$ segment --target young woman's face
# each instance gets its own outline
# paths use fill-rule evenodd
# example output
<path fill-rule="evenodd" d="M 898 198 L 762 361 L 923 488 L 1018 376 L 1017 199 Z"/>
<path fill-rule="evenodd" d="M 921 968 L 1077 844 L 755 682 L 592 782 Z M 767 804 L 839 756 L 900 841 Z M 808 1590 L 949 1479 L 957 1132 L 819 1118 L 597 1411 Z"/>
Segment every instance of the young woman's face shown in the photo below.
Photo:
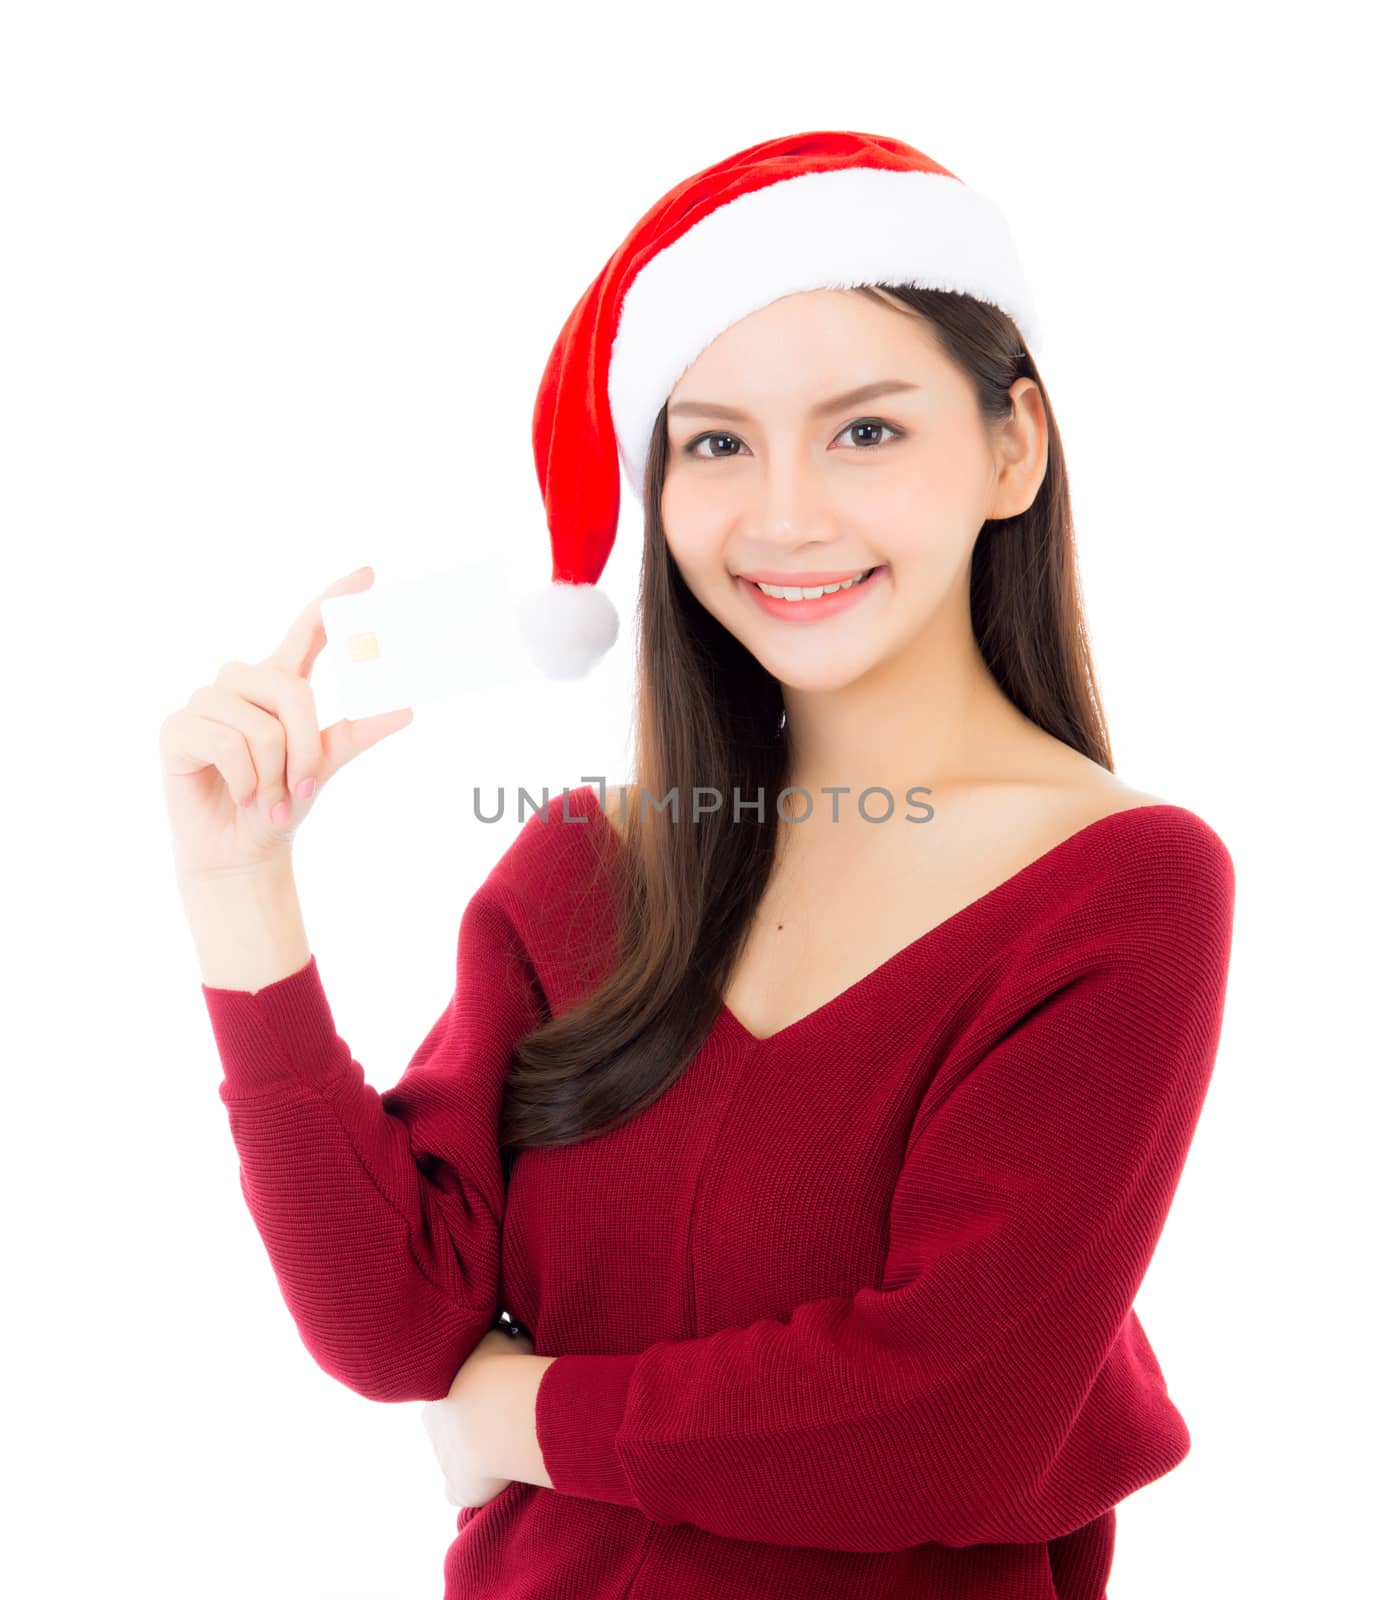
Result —
<path fill-rule="evenodd" d="M 973 389 L 920 318 L 851 291 L 821 290 L 787 296 L 742 319 L 717 337 L 682 376 L 669 397 L 668 462 L 661 500 L 667 545 L 692 593 L 780 682 L 798 689 L 823 690 L 847 684 L 921 636 L 955 605 L 966 610 L 964 574 L 985 518 L 1018 513 L 1016 472 L 1006 473 L 975 405 Z M 873 570 L 866 582 L 819 601 L 764 598 L 753 580 L 770 578 L 811 587 Z M 884 380 L 908 387 L 828 407 L 838 396 Z"/>

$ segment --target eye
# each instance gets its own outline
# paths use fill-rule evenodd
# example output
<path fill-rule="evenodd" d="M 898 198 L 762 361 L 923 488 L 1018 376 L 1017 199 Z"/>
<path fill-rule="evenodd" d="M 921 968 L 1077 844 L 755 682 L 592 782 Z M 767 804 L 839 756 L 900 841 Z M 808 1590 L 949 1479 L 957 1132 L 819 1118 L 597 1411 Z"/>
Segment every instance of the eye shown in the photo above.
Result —
<path fill-rule="evenodd" d="M 902 431 L 881 419 L 868 418 L 859 420 L 840 431 L 847 434 L 854 429 L 881 429 L 893 438 L 902 437 Z M 886 443 L 891 441 L 887 439 L 876 442 Z M 859 448 L 869 448 L 863 445 Z"/>
<path fill-rule="evenodd" d="M 689 455 L 711 460 L 727 458 L 732 452 L 724 452 L 719 456 L 705 455 L 698 450 L 698 446 L 711 439 L 736 441 L 736 436 L 724 433 L 709 433 L 704 434 L 689 442 L 684 448 L 684 452 Z"/>
<path fill-rule="evenodd" d="M 710 432 L 699 436 L 684 446 L 684 454 L 707 460 L 732 459 L 738 452 L 726 450 L 716 454 L 703 453 L 698 447 L 709 440 L 726 440 L 741 444 L 735 434 Z M 891 437 L 875 441 L 875 445 L 888 443 L 903 436 L 903 431 L 882 419 L 874 418 L 864 418 L 849 424 L 836 437 L 849 433 L 855 429 L 881 429 Z M 855 447 L 862 451 L 867 451 L 875 446 L 863 442 Z"/>

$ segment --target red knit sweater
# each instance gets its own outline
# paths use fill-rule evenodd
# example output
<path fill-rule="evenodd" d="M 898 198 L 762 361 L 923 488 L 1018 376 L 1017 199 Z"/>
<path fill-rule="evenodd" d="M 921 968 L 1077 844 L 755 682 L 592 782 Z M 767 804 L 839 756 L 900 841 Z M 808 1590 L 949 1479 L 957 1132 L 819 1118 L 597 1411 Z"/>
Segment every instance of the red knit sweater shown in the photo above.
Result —
<path fill-rule="evenodd" d="M 461 1509 L 445 1562 L 446 1600 L 568 1595 L 636 1600 L 894 1600 L 1104 1600 L 1119 1501 L 1177 1466 L 1191 1442 L 1133 1306 L 1181 1175 L 1217 1052 L 1232 933 L 1234 865 L 1218 835 L 1186 808 L 1154 803 L 1092 822 L 790 1027 L 760 1041 L 725 1008 L 684 1074 L 626 1125 L 571 1146 L 521 1151 L 505 1184 L 497 1137 L 502 1087 L 515 1039 L 584 992 L 581 974 L 612 928 L 583 829 L 612 831 L 590 787 L 529 818 L 463 912 L 452 998 L 391 1090 L 376 1092 L 336 1030 L 315 962 L 255 993 L 202 987 L 215 1034 L 243 1192 L 305 1346 L 324 1371 L 374 1401 L 437 1400 L 504 1305 L 554 1360 L 537 1393 L 536 1433 L 554 1489 L 515 1482 L 482 1508 Z"/>

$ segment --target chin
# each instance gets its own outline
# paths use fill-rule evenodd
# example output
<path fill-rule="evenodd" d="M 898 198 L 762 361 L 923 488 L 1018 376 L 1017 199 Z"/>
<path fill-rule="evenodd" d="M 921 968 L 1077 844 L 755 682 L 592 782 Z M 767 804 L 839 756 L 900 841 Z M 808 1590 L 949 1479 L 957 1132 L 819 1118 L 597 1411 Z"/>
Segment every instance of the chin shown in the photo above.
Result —
<path fill-rule="evenodd" d="M 879 656 L 858 660 L 846 659 L 839 661 L 824 660 L 819 663 L 777 659 L 770 654 L 766 657 L 753 650 L 750 644 L 750 650 L 765 669 L 787 689 L 803 694 L 816 695 L 838 692 L 856 682 L 878 663 Z"/>

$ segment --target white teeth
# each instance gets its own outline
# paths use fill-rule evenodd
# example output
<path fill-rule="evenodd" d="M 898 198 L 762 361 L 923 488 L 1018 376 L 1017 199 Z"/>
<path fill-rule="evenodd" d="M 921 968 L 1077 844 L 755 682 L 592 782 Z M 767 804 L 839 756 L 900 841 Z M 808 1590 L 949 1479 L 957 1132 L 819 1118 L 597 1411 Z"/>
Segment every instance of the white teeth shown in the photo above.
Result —
<path fill-rule="evenodd" d="M 756 586 L 766 595 L 791 601 L 816 598 L 824 594 L 829 594 L 853 586 L 866 580 L 874 569 L 872 568 L 854 578 L 840 582 L 817 587 L 778 586 L 757 582 Z"/>

